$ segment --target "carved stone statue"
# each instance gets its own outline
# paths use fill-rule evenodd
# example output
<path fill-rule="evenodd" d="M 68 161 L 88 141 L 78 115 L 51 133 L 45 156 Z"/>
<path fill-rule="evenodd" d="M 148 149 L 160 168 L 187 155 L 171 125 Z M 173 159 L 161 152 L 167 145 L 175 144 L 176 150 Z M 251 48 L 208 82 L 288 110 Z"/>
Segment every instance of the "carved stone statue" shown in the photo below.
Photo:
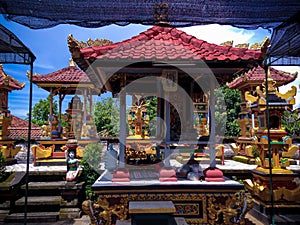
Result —
<path fill-rule="evenodd" d="M 80 169 L 79 166 L 79 162 L 77 158 L 75 157 L 76 155 L 76 148 L 78 147 L 77 140 L 69 140 L 66 146 L 65 156 L 66 158 L 67 166 L 66 181 L 70 182 L 76 180 L 79 174 Z"/>

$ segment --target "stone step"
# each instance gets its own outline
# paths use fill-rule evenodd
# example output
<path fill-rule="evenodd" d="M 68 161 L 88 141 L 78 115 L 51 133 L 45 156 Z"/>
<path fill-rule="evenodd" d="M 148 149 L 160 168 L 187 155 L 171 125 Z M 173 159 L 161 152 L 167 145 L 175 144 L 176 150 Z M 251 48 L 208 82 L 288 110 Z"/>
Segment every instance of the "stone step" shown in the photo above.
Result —
<path fill-rule="evenodd" d="M 37 222 L 41 224 L 45 223 L 46 222 L 56 222 L 59 218 L 59 212 L 31 212 L 27 213 L 27 222 Z M 8 223 L 19 223 L 24 221 L 24 213 L 15 213 L 8 215 L 5 219 L 5 224 Z"/>
<path fill-rule="evenodd" d="M 48 205 L 60 205 L 61 201 L 62 201 L 62 197 L 60 196 L 28 196 L 27 203 L 28 206 L 37 205 L 41 206 Z M 16 206 L 24 206 L 25 202 L 25 197 L 21 197 L 23 198 L 18 199 L 15 203 Z"/>
<path fill-rule="evenodd" d="M 0 222 L 3 222 L 5 218 L 6 218 L 9 213 L 9 210 L 0 210 Z"/>
<path fill-rule="evenodd" d="M 81 210 L 78 208 L 61 208 L 60 210 L 60 214 L 59 216 L 60 220 L 66 220 L 71 219 L 80 218 L 81 214 Z"/>
<path fill-rule="evenodd" d="M 53 189 L 58 189 L 66 186 L 66 181 L 52 181 L 50 182 L 29 182 L 28 185 L 28 189 L 31 190 L 43 190 L 48 189 L 46 190 Z M 21 189 L 22 187 L 23 191 L 26 187 L 26 185 L 22 185 Z"/>
<path fill-rule="evenodd" d="M 62 189 L 81 189 L 84 182 L 76 183 L 74 182 L 58 181 L 42 182 L 38 181 L 36 182 L 29 182 L 28 185 L 28 189 L 31 190 L 45 190 Z M 25 190 L 26 186 L 27 185 L 22 185 L 21 189 Z"/>

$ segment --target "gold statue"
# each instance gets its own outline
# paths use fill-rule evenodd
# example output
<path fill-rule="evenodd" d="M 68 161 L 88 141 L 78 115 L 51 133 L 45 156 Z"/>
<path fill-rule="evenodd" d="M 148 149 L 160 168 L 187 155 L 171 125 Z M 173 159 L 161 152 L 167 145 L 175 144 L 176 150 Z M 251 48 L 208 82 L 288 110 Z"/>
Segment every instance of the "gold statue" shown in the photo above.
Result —
<path fill-rule="evenodd" d="M 145 115 L 146 112 L 147 114 L 147 110 L 146 108 L 147 104 L 143 104 L 143 102 L 142 102 L 138 105 L 134 105 L 130 111 L 131 116 L 130 114 L 128 117 L 128 122 L 130 127 L 130 131 L 129 134 L 131 137 L 138 138 L 147 138 L 148 136 L 148 129 L 146 128 L 146 124 L 147 126 L 149 122 L 149 115 Z"/>

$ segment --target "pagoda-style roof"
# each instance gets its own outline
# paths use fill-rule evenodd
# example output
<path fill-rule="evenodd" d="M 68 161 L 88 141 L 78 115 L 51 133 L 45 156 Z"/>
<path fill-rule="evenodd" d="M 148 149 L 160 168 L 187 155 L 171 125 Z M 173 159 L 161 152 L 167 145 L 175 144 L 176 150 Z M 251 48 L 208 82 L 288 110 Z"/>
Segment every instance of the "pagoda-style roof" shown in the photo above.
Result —
<path fill-rule="evenodd" d="M 132 38 L 116 43 L 99 46 L 86 47 L 72 37 L 74 36 L 69 36 L 68 41 L 69 48 L 76 63 L 83 69 L 87 69 L 88 65 L 86 61 L 92 62 L 96 59 L 111 60 L 146 60 L 150 61 L 155 60 L 178 60 L 182 61 L 193 60 L 203 60 L 206 62 L 212 62 L 249 61 L 260 61 L 264 58 L 261 50 L 255 50 L 244 48 L 238 48 L 230 46 L 222 46 L 206 42 L 173 27 L 165 26 L 154 26 L 149 29 Z"/>
<path fill-rule="evenodd" d="M 75 40 L 71 34 L 68 38 L 68 46 L 74 60 L 81 69 L 85 71 L 94 84 L 103 87 L 100 92 L 110 91 L 114 94 L 120 92 L 120 85 L 125 85 L 141 77 L 152 76 L 161 76 L 163 69 L 170 68 L 174 65 L 179 66 L 183 65 L 199 77 L 209 75 L 204 73 L 199 72 L 199 69 L 208 66 L 210 70 L 215 76 L 219 83 L 224 83 L 232 80 L 232 75 L 251 64 L 262 63 L 267 44 L 267 40 L 257 49 L 242 48 L 212 44 L 199 39 L 173 27 L 156 25 L 138 35 L 124 41 L 115 43 L 102 43 L 99 45 L 93 45 Z M 184 87 L 194 81 L 186 78 L 189 76 L 183 71 L 178 71 L 178 84 Z M 155 87 L 152 87 L 154 93 Z"/>
<path fill-rule="evenodd" d="M 19 137 L 23 137 L 27 138 L 28 134 L 28 121 L 22 119 L 11 114 L 12 118 L 11 124 L 8 128 L 9 132 L 10 130 L 9 139 L 12 139 L 17 140 L 21 138 Z M 40 138 L 42 135 L 42 131 L 41 127 L 31 123 L 31 138 Z"/>
<path fill-rule="evenodd" d="M 262 67 L 258 65 L 258 66 L 252 68 L 247 70 L 249 71 L 245 71 L 241 72 L 242 75 L 238 77 L 234 80 L 231 82 L 227 84 L 228 87 L 234 89 L 241 89 L 246 88 L 251 86 L 254 87 L 261 85 L 266 78 L 265 71 Z M 297 77 L 297 72 L 293 73 L 290 73 L 274 69 L 274 68 L 270 67 L 270 75 L 273 80 L 276 81 L 276 86 L 281 86 L 294 81 Z"/>
<path fill-rule="evenodd" d="M 15 79 L 5 73 L 3 69 L 3 65 L 1 63 L 0 65 L 0 89 L 5 89 L 9 91 L 16 90 L 20 90 L 24 88 L 25 84 L 26 83 L 21 83 L 19 82 Z"/>
<path fill-rule="evenodd" d="M 65 68 L 59 70 L 45 75 L 33 74 L 32 81 L 34 83 L 38 86 L 50 92 L 51 88 L 60 88 L 63 92 L 64 88 L 70 94 L 77 90 L 76 89 L 76 88 L 81 87 L 87 87 L 94 88 L 94 86 L 85 72 L 84 72 L 75 66 L 77 65 L 75 64 L 72 59 L 69 66 Z"/>

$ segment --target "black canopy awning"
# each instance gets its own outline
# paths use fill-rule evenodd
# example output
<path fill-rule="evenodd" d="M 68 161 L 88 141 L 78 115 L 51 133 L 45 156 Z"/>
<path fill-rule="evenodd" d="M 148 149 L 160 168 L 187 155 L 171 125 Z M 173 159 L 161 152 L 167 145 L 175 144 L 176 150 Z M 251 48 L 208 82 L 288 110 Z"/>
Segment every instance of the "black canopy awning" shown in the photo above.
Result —
<path fill-rule="evenodd" d="M 31 51 L 17 38 L 15 34 L 14 34 L 10 31 L 0 24 L 0 63 L 6 63 L 27 64 L 31 64 L 35 59 L 35 57 Z"/>
<path fill-rule="evenodd" d="M 277 65 L 300 65 L 300 11 L 296 15 L 291 18 L 274 29 L 272 35 L 271 40 L 271 44 L 267 52 L 267 57 L 268 55 L 267 62 L 268 64 Z"/>
<path fill-rule="evenodd" d="M 171 25 L 178 27 L 216 23 L 219 24 L 225 24 L 243 28 L 249 28 L 254 29 L 259 27 L 268 28 L 272 28 L 296 14 L 300 9 L 300 0 L 270 0 L 266 1 L 256 0 L 233 0 L 229 1 L 225 0 L 190 0 L 186 1 L 178 0 L 168 0 L 164 1 L 158 0 L 90 0 L 42 0 L 38 1 L 18 0 L 0 0 L 0 13 L 4 14 L 9 19 L 34 29 L 46 28 L 61 24 L 71 24 L 91 28 L 104 26 L 112 24 L 125 25 L 131 23 L 135 23 L 147 25 L 153 25 L 155 21 L 154 16 L 154 9 L 156 4 L 163 2 L 168 4 L 168 17 Z"/>

